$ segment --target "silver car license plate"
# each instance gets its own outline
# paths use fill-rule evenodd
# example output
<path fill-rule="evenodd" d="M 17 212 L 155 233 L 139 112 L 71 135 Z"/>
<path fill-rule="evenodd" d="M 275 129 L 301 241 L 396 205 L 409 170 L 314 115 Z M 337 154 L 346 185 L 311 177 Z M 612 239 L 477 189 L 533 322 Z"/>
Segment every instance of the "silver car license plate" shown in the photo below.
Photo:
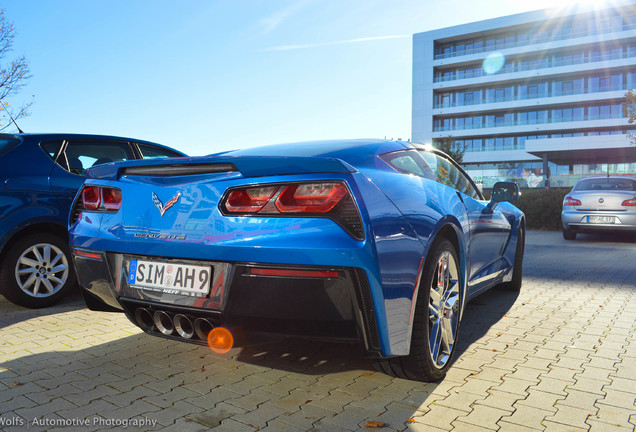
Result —
<path fill-rule="evenodd" d="M 587 218 L 587 222 L 589 223 L 604 224 L 611 224 L 615 223 L 615 217 L 613 216 L 588 216 Z"/>
<path fill-rule="evenodd" d="M 210 288 L 210 282 L 212 278 L 212 268 L 208 266 L 203 266 L 152 261 L 139 260 L 131 259 L 129 263 L 128 284 L 132 287 L 140 289 L 163 292 L 164 293 L 190 296 L 197 297 L 205 297 L 209 294 Z"/>

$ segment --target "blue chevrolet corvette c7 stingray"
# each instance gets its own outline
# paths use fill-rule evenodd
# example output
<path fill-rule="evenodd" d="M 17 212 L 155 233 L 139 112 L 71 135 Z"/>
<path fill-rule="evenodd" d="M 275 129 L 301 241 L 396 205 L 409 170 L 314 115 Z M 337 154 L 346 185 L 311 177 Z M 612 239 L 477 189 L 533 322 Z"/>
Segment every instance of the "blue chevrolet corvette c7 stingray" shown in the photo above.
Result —
<path fill-rule="evenodd" d="M 215 331 L 224 327 L 235 334 L 271 333 L 325 339 L 359 340 L 365 355 L 374 359 L 383 372 L 405 378 L 429 381 L 441 380 L 451 364 L 464 306 L 469 299 L 497 284 L 517 291 L 521 286 L 525 225 L 523 213 L 508 202 L 516 199 L 520 192 L 516 183 L 497 183 L 488 202 L 459 165 L 439 151 L 407 142 L 379 140 L 345 140 L 286 144 L 227 152 L 203 157 L 124 162 L 91 168 L 83 188 L 78 192 L 70 218 L 70 238 L 74 262 L 84 298 L 92 310 L 124 311 L 129 319 L 149 334 L 201 344 L 215 344 Z"/>

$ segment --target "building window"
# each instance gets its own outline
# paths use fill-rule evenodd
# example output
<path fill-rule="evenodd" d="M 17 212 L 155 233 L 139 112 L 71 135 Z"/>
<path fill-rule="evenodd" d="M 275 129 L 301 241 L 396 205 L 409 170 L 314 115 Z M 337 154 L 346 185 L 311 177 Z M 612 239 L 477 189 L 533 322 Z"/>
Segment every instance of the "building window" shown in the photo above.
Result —
<path fill-rule="evenodd" d="M 608 91 L 611 89 L 611 85 L 610 78 L 608 77 L 601 77 L 599 80 L 599 91 L 604 92 L 604 91 Z"/>
<path fill-rule="evenodd" d="M 590 76 L 588 85 L 589 91 L 590 93 L 594 92 L 598 92 L 600 88 L 600 78 L 598 77 L 591 77 Z"/>
<path fill-rule="evenodd" d="M 573 110 L 572 117 L 573 121 L 583 121 L 585 116 L 584 111 L 586 110 L 582 107 L 576 107 L 578 108 L 573 108 L 572 112 Z"/>
<path fill-rule="evenodd" d="M 600 118 L 603 119 L 607 119 L 611 118 L 611 109 L 610 105 L 602 105 L 600 108 Z"/>

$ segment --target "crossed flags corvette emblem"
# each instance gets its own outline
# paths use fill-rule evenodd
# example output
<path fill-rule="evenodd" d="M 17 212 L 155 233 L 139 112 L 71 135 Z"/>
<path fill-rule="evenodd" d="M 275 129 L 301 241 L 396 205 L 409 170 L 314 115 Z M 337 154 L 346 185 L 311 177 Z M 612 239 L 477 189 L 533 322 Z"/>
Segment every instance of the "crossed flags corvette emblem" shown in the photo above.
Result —
<path fill-rule="evenodd" d="M 162 217 L 168 209 L 169 209 L 177 203 L 180 197 L 181 193 L 179 192 L 172 198 L 168 201 L 164 205 L 156 194 L 153 191 L 152 195 L 154 204 L 158 209 Z"/>

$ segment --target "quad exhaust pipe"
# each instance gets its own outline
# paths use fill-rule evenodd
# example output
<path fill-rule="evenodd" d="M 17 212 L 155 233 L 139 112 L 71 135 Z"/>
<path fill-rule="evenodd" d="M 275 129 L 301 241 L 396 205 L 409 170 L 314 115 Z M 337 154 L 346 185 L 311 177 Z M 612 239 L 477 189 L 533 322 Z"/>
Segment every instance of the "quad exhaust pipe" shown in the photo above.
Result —
<path fill-rule="evenodd" d="M 182 314 L 176 314 L 174 317 L 174 327 L 178 334 L 185 339 L 189 339 L 193 337 L 195 330 L 192 321 L 186 316 Z"/>
<path fill-rule="evenodd" d="M 166 335 L 171 335 L 174 330 L 174 325 L 172 320 L 170 316 L 166 312 L 160 311 L 155 311 L 153 315 L 154 324 L 158 330 L 162 333 Z"/>
<path fill-rule="evenodd" d="M 153 317 L 149 309 L 143 308 L 139 308 L 135 310 L 135 320 L 141 329 L 145 331 L 151 331 L 154 325 Z"/>
<path fill-rule="evenodd" d="M 176 332 L 177 335 L 185 339 L 191 339 L 196 335 L 201 341 L 207 341 L 209 333 L 215 328 L 214 324 L 206 318 L 196 318 L 193 322 L 192 318 L 180 313 L 173 315 L 161 310 L 153 311 L 148 308 L 140 308 L 135 309 L 134 315 L 135 321 L 140 328 L 147 332 L 152 332 L 157 331 L 168 336 L 172 335 Z"/>
<path fill-rule="evenodd" d="M 197 318 L 194 322 L 194 329 L 198 337 L 203 341 L 207 341 L 209 333 L 213 330 L 215 326 L 208 320 L 203 318 Z"/>

